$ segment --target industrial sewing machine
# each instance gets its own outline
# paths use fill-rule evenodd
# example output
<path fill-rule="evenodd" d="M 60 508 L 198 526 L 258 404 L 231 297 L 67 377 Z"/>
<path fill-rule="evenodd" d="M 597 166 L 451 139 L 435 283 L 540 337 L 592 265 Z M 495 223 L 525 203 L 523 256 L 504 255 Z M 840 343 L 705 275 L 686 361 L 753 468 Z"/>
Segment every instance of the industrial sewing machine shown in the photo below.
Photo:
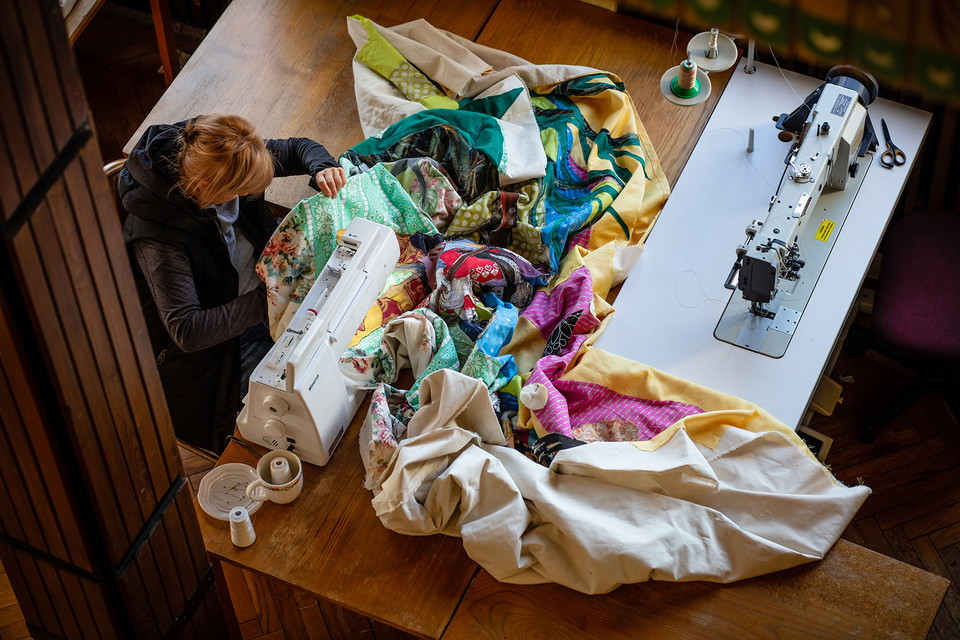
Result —
<path fill-rule="evenodd" d="M 394 232 L 386 226 L 361 218 L 355 218 L 341 236 L 336 249 L 319 274 L 285 331 L 254 370 L 237 424 L 244 438 L 272 449 L 286 449 L 294 452 L 303 460 L 319 465 L 327 463 L 366 394 L 366 390 L 349 387 L 339 369 L 339 358 L 393 271 L 399 258 L 399 246 Z"/>
<path fill-rule="evenodd" d="M 724 284 L 728 289 L 742 291 L 742 296 L 732 294 L 714 332 L 715 338 L 773 357 L 783 355 L 871 162 L 860 162 L 866 153 L 876 148 L 876 137 L 866 109 L 877 97 L 878 87 L 872 76 L 852 67 L 831 68 L 824 83 L 807 97 L 802 105 L 789 114 L 783 113 L 777 121 L 777 128 L 798 135 L 785 160 L 786 166 L 776 193 L 771 199 L 765 221 L 755 220 L 746 227 L 746 240 L 736 248 L 736 260 Z M 738 274 L 736 287 L 731 281 Z"/>

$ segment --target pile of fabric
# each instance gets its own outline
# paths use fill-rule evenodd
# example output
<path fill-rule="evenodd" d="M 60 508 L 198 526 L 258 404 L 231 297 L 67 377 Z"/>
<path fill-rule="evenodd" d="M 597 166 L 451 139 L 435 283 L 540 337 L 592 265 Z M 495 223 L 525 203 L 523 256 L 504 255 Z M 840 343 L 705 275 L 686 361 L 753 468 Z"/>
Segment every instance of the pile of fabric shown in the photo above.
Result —
<path fill-rule="evenodd" d="M 354 15 L 347 26 L 359 50 L 354 62 L 357 102 L 366 139 L 339 158 L 351 177 L 336 199 L 318 195 L 303 201 L 287 215 L 257 266 L 269 289 L 271 333 L 280 335 L 336 245 L 337 233 L 358 215 L 392 227 L 402 244 L 400 262 L 342 359 L 342 371 L 355 385 L 372 389 L 372 402 L 360 436 L 360 451 L 374 507 L 386 527 L 413 535 L 440 533 L 460 536 L 469 555 L 500 580 L 523 583 L 553 581 L 593 594 L 646 579 L 731 581 L 822 558 L 870 492 L 864 487 L 842 487 L 810 453 L 794 432 L 755 406 L 589 347 L 613 310 L 606 296 L 628 273 L 670 190 L 623 83 L 610 73 L 584 67 L 537 65 L 435 29 L 422 20 L 386 29 Z M 406 390 L 394 386 L 407 367 L 414 382 Z"/>

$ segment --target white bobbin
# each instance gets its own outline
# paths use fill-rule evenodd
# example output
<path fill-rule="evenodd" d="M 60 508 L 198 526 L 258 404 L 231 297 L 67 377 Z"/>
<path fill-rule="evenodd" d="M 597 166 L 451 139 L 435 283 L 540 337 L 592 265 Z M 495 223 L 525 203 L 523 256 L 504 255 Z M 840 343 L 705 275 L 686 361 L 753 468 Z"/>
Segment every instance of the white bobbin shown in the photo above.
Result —
<path fill-rule="evenodd" d="M 283 457 L 278 457 L 271 460 L 270 467 L 271 483 L 275 485 L 283 485 L 294 479 L 290 468 L 289 461 Z"/>

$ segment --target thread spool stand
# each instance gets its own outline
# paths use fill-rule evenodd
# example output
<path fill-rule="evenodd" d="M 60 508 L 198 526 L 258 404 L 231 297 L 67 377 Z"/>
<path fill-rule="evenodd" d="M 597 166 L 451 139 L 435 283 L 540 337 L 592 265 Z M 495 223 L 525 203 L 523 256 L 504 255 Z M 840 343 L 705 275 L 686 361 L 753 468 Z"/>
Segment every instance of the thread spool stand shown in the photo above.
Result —
<path fill-rule="evenodd" d="M 691 106 L 704 101 L 711 93 L 711 84 L 708 76 L 708 72 L 723 71 L 733 66 L 738 58 L 738 51 L 733 39 L 720 33 L 717 28 L 713 28 L 708 32 L 702 32 L 692 37 L 687 46 L 687 57 L 681 64 L 666 71 L 661 80 L 661 92 L 668 101 L 681 106 Z"/>
<path fill-rule="evenodd" d="M 713 28 L 708 32 L 702 32 L 692 37 L 687 46 L 688 58 L 696 63 L 698 67 L 709 73 L 723 71 L 730 68 L 737 62 L 738 56 L 737 48 L 734 42 L 730 37 L 720 33 L 717 28 Z"/>
<path fill-rule="evenodd" d="M 688 57 L 683 63 L 666 71 L 661 78 L 660 85 L 662 94 L 668 101 L 681 106 L 689 106 L 703 102 L 711 93 L 711 84 L 706 72 L 698 67 L 695 62 Z"/>

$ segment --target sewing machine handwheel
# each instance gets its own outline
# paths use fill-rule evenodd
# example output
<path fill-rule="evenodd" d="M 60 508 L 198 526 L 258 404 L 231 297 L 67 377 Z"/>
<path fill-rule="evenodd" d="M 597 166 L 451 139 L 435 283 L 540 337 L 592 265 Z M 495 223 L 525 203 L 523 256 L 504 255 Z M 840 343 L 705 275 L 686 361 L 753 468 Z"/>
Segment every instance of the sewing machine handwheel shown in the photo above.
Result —
<path fill-rule="evenodd" d="M 826 75 L 826 82 L 856 90 L 865 106 L 869 106 L 877 98 L 879 91 L 879 86 L 875 78 L 868 72 L 850 65 L 838 65 L 831 68 Z"/>

